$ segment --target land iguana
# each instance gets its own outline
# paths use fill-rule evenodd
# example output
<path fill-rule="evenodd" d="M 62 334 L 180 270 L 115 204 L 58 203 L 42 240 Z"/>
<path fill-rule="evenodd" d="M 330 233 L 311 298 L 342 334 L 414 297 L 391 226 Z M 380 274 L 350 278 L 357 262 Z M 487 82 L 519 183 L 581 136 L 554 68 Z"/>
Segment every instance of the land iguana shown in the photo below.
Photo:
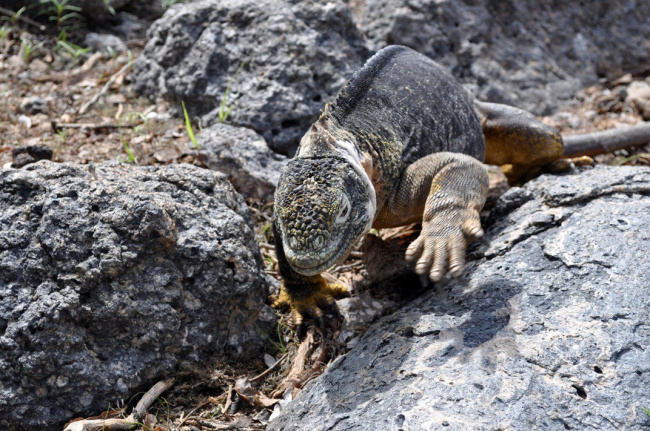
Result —
<path fill-rule="evenodd" d="M 323 324 L 323 307 L 333 304 L 346 290 L 339 284 L 329 284 L 320 274 L 345 259 L 357 241 L 372 228 L 388 228 L 422 221 L 422 231 L 406 250 L 406 260 L 415 262 L 415 271 L 434 281 L 440 281 L 448 272 L 457 277 L 464 270 L 466 245 L 483 235 L 479 215 L 488 191 L 488 174 L 482 163 L 502 165 L 510 179 L 518 179 L 524 173 L 567 156 L 588 153 L 598 147 L 608 150 L 650 141 L 650 126 L 646 124 L 623 133 L 587 135 L 563 140 L 556 130 L 542 123 L 529 113 L 509 106 L 479 102 L 443 68 L 427 57 L 403 46 L 390 46 L 376 53 L 350 80 L 302 139 L 296 154 L 283 170 L 275 195 L 273 230 L 280 274 L 285 281 L 274 306 L 290 305 L 294 322 L 301 329 L 304 315 L 310 314 Z"/>

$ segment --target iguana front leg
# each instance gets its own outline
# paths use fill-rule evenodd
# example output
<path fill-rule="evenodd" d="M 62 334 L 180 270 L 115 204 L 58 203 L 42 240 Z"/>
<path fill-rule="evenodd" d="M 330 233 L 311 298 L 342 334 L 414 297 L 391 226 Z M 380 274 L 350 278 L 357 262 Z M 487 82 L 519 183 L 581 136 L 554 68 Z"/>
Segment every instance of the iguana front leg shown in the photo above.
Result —
<path fill-rule="evenodd" d="M 308 276 L 302 275 L 293 270 L 287 260 L 278 228 L 274 222 L 273 227 L 276 251 L 280 273 L 284 281 L 278 296 L 272 304 L 273 308 L 283 308 L 288 307 L 291 311 L 293 322 L 296 326 L 299 336 L 303 331 L 303 322 L 305 315 L 310 315 L 319 321 L 321 329 L 324 325 L 322 308 L 330 306 L 338 299 L 349 295 L 344 286 L 340 284 L 329 283 L 320 275 Z"/>
<path fill-rule="evenodd" d="M 415 269 L 418 274 L 427 275 L 433 281 L 440 281 L 448 271 L 454 276 L 461 275 L 465 264 L 465 249 L 470 242 L 482 236 L 483 232 L 480 223 L 479 212 L 485 203 L 489 181 L 487 172 L 481 163 L 472 157 L 461 154 L 443 152 L 429 155 L 415 162 L 403 172 L 399 186 L 392 199 L 380 212 L 374 224 L 377 228 L 394 226 L 422 220 L 422 230 L 420 236 L 407 248 L 406 257 L 407 261 L 416 261 Z"/>

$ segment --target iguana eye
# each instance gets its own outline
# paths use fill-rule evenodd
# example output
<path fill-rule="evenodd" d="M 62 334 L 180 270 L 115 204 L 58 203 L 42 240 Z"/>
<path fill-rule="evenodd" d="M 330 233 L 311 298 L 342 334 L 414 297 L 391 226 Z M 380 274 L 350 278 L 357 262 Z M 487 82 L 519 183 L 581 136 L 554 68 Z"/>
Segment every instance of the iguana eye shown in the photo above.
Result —
<path fill-rule="evenodd" d="M 338 224 L 342 223 L 346 221 L 349 215 L 350 211 L 350 203 L 348 199 L 345 195 L 343 195 L 341 203 L 339 207 L 340 209 L 335 221 Z"/>

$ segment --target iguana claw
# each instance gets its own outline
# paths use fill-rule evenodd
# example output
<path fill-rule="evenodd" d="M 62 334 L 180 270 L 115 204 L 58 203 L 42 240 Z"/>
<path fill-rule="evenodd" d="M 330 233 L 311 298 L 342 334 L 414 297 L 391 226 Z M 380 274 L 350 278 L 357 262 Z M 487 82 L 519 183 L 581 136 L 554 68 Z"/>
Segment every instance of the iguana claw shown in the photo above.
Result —
<path fill-rule="evenodd" d="M 296 325 L 299 335 L 303 326 L 304 317 L 308 315 L 317 320 L 322 330 L 324 327 L 324 317 L 323 308 L 330 307 L 335 304 L 335 300 L 348 296 L 350 294 L 343 285 L 338 283 L 327 283 L 321 276 L 316 284 L 311 284 L 302 288 L 293 286 L 289 289 L 283 284 L 279 294 L 272 304 L 272 308 L 289 308 L 291 312 L 294 325 Z M 291 289 L 292 295 L 287 291 Z"/>
<path fill-rule="evenodd" d="M 465 264 L 465 250 L 468 244 L 483 235 L 478 212 L 465 209 L 457 209 L 439 214 L 429 221 L 424 221 L 421 234 L 408 248 L 406 254 L 407 261 L 417 261 L 415 268 L 416 273 L 427 276 L 434 282 L 440 281 L 445 275 L 448 269 L 452 276 L 457 277 L 462 274 Z"/>

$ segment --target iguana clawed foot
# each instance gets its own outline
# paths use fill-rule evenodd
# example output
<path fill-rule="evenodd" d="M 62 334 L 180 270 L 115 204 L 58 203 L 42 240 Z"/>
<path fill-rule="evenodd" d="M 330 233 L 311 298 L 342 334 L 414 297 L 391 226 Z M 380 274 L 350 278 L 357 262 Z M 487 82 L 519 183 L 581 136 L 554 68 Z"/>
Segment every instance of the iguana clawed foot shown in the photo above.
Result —
<path fill-rule="evenodd" d="M 335 300 L 348 296 L 349 293 L 343 285 L 338 283 L 328 283 L 322 276 L 318 276 L 317 280 L 301 286 L 293 286 L 289 289 L 293 293 L 289 294 L 286 284 L 282 286 L 278 297 L 272 304 L 272 308 L 289 308 L 295 325 L 299 336 L 301 339 L 304 331 L 303 323 L 305 316 L 310 316 L 317 320 L 322 330 L 325 326 L 323 309 L 331 307 L 335 304 Z"/>
<path fill-rule="evenodd" d="M 421 275 L 428 275 L 429 279 L 435 282 L 442 280 L 448 270 L 454 278 L 462 274 L 465 264 L 465 249 L 470 242 L 483 236 L 483 229 L 481 228 L 479 215 L 477 211 L 469 209 L 454 208 L 434 214 L 429 220 L 423 221 L 421 234 L 408 248 L 406 252 L 406 260 L 411 262 L 416 261 L 415 272 Z"/>

